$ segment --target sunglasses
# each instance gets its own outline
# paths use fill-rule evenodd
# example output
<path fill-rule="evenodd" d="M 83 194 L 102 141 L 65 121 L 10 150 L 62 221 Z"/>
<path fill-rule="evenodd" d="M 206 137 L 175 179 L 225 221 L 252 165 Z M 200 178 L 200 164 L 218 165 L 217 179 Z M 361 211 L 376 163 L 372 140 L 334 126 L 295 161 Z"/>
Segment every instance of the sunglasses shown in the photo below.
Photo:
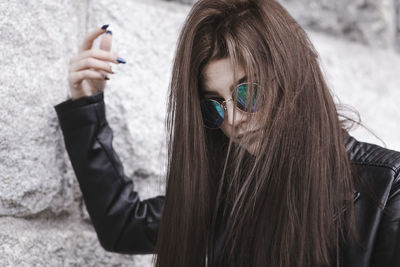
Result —
<path fill-rule="evenodd" d="M 222 98 L 209 99 L 203 98 L 200 102 L 202 115 L 204 124 L 206 128 L 213 129 L 217 129 L 221 126 L 223 122 L 225 117 L 225 113 L 227 110 L 226 103 L 233 100 L 236 104 L 236 108 L 246 113 L 253 114 L 260 110 L 262 106 L 264 101 L 262 91 L 259 85 L 255 83 L 242 83 L 237 85 L 235 89 L 232 93 L 232 98 L 221 102 Z"/>

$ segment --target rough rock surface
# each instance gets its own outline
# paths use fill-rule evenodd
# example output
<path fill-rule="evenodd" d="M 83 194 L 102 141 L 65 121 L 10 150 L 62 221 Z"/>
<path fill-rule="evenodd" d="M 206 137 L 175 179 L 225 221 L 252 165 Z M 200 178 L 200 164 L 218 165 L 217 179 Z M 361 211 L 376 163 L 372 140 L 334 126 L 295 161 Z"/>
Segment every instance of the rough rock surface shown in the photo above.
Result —
<path fill-rule="evenodd" d="M 390 50 L 381 50 L 362 45 L 358 43 L 352 43 L 317 33 L 311 32 L 310 34 L 311 40 L 319 53 L 323 72 L 335 98 L 336 102 L 348 105 L 352 107 L 360 113 L 361 119 L 363 124 L 384 141 L 384 144 L 372 134 L 365 129 L 361 127 L 356 128 L 351 134 L 361 140 L 374 143 L 385 146 L 396 150 L 400 150 L 400 142 L 399 138 L 400 124 L 399 125 L 400 115 L 397 100 L 400 96 L 400 55 Z M 345 111 L 345 114 L 351 115 L 353 114 Z"/>
<path fill-rule="evenodd" d="M 124 164 L 126 175 L 135 181 L 135 190 L 139 191 L 142 199 L 160 194 L 164 191 L 163 179 L 165 171 L 164 117 L 167 92 L 177 36 L 190 6 L 154 0 L 144 1 L 101 0 L 97 1 L 41 1 L 38 5 L 26 0 L 0 2 L 0 30 L 4 38 L 0 44 L 1 72 L 0 83 L 0 192 L 0 266 L 151 266 L 151 256 L 122 255 L 106 252 L 100 246 L 82 201 L 80 190 L 67 157 L 53 106 L 67 98 L 68 93 L 67 75 L 69 58 L 75 54 L 85 34 L 94 28 L 109 23 L 113 34 L 113 52 L 127 60 L 127 64 L 112 67 L 118 74 L 111 75 L 105 93 L 108 119 L 114 131 L 114 146 Z M 333 92 L 342 102 L 354 106 L 360 113 L 366 125 L 385 141 L 388 147 L 399 150 L 400 115 L 395 101 L 400 98 L 400 55 L 392 51 L 373 48 L 315 32 L 309 31 L 311 38 L 320 54 L 323 68 Z M 359 139 L 382 144 L 360 127 L 352 133 Z"/>
<path fill-rule="evenodd" d="M 23 216 L 40 212 L 49 209 L 56 214 L 69 208 L 73 201 L 73 177 L 65 157 L 63 145 L 58 132 L 58 128 L 52 104 L 65 96 L 67 91 L 66 74 L 68 57 L 75 48 L 82 33 L 76 30 L 80 27 L 85 27 L 85 17 L 87 6 L 85 2 L 75 1 L 69 4 L 64 1 L 44 1 L 39 5 L 31 1 L 2 1 L 0 8 L 0 31 L 3 37 L 1 44 L 0 55 L 2 62 L 0 66 L 0 126 L 0 215 Z"/>
<path fill-rule="evenodd" d="M 99 245 L 96 234 L 89 225 L 82 224 L 78 222 L 69 220 L 61 217 L 56 220 L 46 221 L 34 221 L 9 217 L 5 217 L 0 220 L 0 266 L 49 266 L 53 267 L 58 266 L 83 266 L 87 267 L 110 266 L 149 266 L 153 255 L 142 255 L 138 256 L 117 254 L 106 251 Z"/>
<path fill-rule="evenodd" d="M 397 20 L 396 29 L 396 38 L 397 50 L 400 51 L 400 0 L 397 0 L 396 2 L 396 6 L 395 10 L 396 14 L 396 22 Z"/>
<path fill-rule="evenodd" d="M 395 44 L 396 28 L 395 20 L 396 16 L 395 10 L 396 4 L 396 0 L 383 0 L 379 1 L 371 0 L 359 0 L 353 1 L 339 0 L 335 1 L 321 0 L 307 0 L 300 1 L 296 0 L 281 0 L 295 18 L 304 26 L 338 36 L 343 36 L 350 40 L 358 41 L 373 47 L 382 47 L 393 48 Z"/>

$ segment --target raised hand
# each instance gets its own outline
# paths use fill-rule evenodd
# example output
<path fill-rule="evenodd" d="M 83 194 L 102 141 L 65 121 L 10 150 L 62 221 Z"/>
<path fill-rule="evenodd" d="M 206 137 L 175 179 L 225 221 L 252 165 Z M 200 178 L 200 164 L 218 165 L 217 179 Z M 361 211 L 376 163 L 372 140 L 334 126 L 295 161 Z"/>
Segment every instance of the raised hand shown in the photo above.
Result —
<path fill-rule="evenodd" d="M 93 31 L 86 36 L 78 54 L 72 57 L 69 62 L 69 69 L 68 80 L 72 99 L 76 99 L 85 96 L 89 96 L 104 90 L 106 84 L 106 80 L 108 80 L 107 73 L 114 74 L 109 63 L 109 62 L 117 64 L 124 63 L 125 65 L 125 60 L 116 56 L 116 55 L 110 52 L 112 44 L 112 32 L 106 30 L 109 25 L 104 25 L 104 26 Z M 94 49 L 92 48 L 94 40 L 102 34 L 104 34 L 101 40 L 99 49 Z"/>

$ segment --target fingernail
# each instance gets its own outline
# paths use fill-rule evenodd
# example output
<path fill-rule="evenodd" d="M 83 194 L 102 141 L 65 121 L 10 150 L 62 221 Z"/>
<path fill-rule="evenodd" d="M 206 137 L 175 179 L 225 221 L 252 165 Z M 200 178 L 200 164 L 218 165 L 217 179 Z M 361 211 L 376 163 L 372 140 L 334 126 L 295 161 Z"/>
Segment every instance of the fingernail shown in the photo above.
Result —
<path fill-rule="evenodd" d="M 104 25 L 100 28 L 104 30 L 108 28 L 106 27 L 109 27 L 109 24 L 106 24 Z"/>
<path fill-rule="evenodd" d="M 112 35 L 112 31 L 108 30 L 107 29 L 106 34 L 108 34 Z"/>
<path fill-rule="evenodd" d="M 116 61 L 117 59 L 117 62 L 124 64 L 127 62 L 123 59 L 119 57 L 117 57 Z"/>
<path fill-rule="evenodd" d="M 104 76 L 106 77 L 103 79 L 107 80 L 111 80 L 107 77 L 109 76 Z"/>

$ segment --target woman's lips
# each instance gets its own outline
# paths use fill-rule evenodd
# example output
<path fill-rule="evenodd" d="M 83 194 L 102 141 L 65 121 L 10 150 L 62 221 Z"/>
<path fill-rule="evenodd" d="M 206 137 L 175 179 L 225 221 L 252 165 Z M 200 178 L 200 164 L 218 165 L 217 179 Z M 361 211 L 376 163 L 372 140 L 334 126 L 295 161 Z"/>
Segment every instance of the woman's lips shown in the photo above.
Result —
<path fill-rule="evenodd" d="M 249 134 L 248 136 L 249 140 L 251 143 L 255 141 L 259 136 L 261 132 L 262 131 L 257 130 L 259 131 L 254 131 L 250 133 Z"/>

